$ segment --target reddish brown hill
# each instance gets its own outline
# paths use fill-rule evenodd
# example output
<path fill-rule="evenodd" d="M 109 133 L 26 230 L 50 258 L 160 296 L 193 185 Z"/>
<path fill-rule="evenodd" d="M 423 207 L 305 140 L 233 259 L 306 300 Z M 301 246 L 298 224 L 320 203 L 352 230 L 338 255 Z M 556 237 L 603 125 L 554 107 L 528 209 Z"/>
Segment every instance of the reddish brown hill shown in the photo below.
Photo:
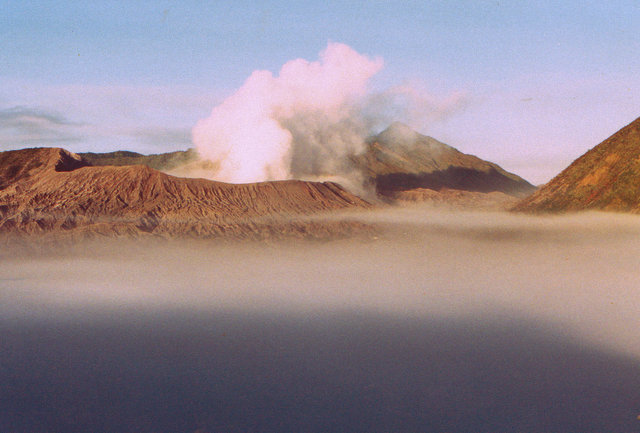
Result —
<path fill-rule="evenodd" d="M 235 185 L 201 179 L 186 179 L 174 177 L 142 165 L 116 167 L 110 166 L 94 167 L 78 156 L 62 149 L 42 148 L 0 153 L 0 231 L 22 233 L 68 232 L 109 235 L 150 233 L 161 235 L 194 235 L 206 237 L 228 236 L 233 237 L 265 237 L 273 235 L 325 236 L 332 234 L 332 230 L 349 230 L 336 222 L 335 227 L 303 218 L 323 212 L 368 207 L 368 203 L 351 194 L 335 183 L 325 182 L 282 181 Z"/>
<path fill-rule="evenodd" d="M 473 208 L 485 193 L 490 201 L 494 200 L 496 193 L 501 193 L 508 200 L 523 197 L 535 191 L 535 187 L 520 177 L 506 171 L 496 164 L 481 159 L 473 155 L 464 154 L 456 149 L 427 136 L 417 133 L 404 124 L 396 122 L 378 135 L 369 139 L 367 152 L 357 159 L 356 163 L 366 174 L 380 196 L 398 200 L 408 197 L 415 199 L 422 197 L 427 201 L 447 201 L 453 190 L 467 192 L 461 196 L 474 198 L 468 204 Z"/>
<path fill-rule="evenodd" d="M 0 152 L 0 190 L 4 189 L 13 183 L 33 177 L 52 170 L 60 172 L 65 171 L 70 171 L 90 164 L 77 155 L 58 149 L 47 149 L 35 148 L 16 151 Z"/>
<path fill-rule="evenodd" d="M 506 171 L 496 164 L 481 159 L 473 155 L 464 154 L 456 149 L 427 136 L 421 135 L 402 123 L 395 122 L 389 128 L 368 140 L 366 153 L 352 157 L 353 164 L 365 175 L 366 182 L 375 188 L 377 195 L 386 201 L 398 202 L 417 201 L 460 208 L 507 208 L 534 191 L 535 187 L 516 175 Z M 151 155 L 142 155 L 134 152 L 122 151 L 107 153 L 85 153 L 80 155 L 93 165 L 115 165 L 120 166 L 141 164 L 176 175 L 200 173 L 205 177 L 215 172 L 215 163 L 201 161 L 193 148 L 185 151 Z"/>
<path fill-rule="evenodd" d="M 519 203 L 514 209 L 518 211 L 535 212 L 556 212 L 592 209 L 640 213 L 640 117 L 584 154 L 557 176 L 531 196 Z"/>

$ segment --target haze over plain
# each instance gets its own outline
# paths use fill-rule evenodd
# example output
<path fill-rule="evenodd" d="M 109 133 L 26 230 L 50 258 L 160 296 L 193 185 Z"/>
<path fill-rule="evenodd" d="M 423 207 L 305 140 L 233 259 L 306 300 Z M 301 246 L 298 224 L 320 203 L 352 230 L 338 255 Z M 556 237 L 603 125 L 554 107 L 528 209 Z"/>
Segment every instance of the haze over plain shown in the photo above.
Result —
<path fill-rule="evenodd" d="M 638 336 L 640 225 L 631 215 L 532 216 L 484 213 L 438 213 L 418 207 L 364 213 L 357 218 L 386 228 L 377 238 L 325 242 L 231 243 L 205 241 L 88 243 L 43 254 L 17 257 L 13 250 L 0 250 L 0 348 L 4 377 L 0 393 L 0 427 L 7 431 L 33 432 L 140 431 L 174 432 L 261 431 L 451 431 L 462 432 L 635 431 L 638 422 L 640 341 Z"/>

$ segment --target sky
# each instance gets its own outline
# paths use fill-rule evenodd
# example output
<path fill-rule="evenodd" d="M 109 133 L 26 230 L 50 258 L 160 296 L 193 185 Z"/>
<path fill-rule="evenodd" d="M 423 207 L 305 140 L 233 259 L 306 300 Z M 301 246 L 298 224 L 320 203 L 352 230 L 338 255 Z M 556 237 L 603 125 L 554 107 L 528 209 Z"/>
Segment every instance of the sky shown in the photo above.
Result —
<path fill-rule="evenodd" d="M 244 84 L 255 70 L 266 70 L 276 75 L 285 62 L 300 58 L 315 62 L 329 43 L 341 43 L 372 59 L 382 59 L 383 66 L 368 83 L 371 93 L 406 85 L 419 90 L 427 107 L 422 117 L 398 118 L 424 134 L 500 165 L 537 185 L 548 181 L 580 155 L 640 116 L 640 4 L 637 0 L 587 1 L 326 1 L 201 2 L 197 1 L 0 1 L 0 150 L 46 146 L 63 147 L 73 151 L 103 152 L 124 149 L 148 154 L 192 148 L 191 128 Z"/>

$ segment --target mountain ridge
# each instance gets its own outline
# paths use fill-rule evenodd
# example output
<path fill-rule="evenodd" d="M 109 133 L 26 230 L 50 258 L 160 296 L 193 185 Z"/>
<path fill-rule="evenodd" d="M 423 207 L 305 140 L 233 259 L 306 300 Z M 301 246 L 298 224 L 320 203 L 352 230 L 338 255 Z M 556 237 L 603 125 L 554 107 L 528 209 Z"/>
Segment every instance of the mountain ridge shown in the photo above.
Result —
<path fill-rule="evenodd" d="M 517 198 L 521 198 L 535 191 L 536 187 L 520 177 L 503 169 L 497 164 L 483 160 L 474 155 L 465 154 L 454 148 L 431 137 L 418 133 L 406 125 L 399 122 L 395 122 L 386 129 L 377 135 L 368 139 L 366 152 L 354 159 L 356 165 L 363 170 L 370 184 L 374 185 L 379 196 L 392 199 L 406 195 L 409 191 L 428 190 L 442 192 L 445 201 L 447 192 L 458 190 L 474 193 L 476 197 L 488 193 L 499 193 Z M 435 197 L 434 193 L 428 193 L 424 197 Z"/>
<path fill-rule="evenodd" d="M 531 196 L 518 203 L 512 210 L 527 212 L 558 212 L 588 210 L 598 210 L 640 213 L 640 119 L 639 117 L 579 157 L 560 173 Z"/>
<path fill-rule="evenodd" d="M 150 154 L 146 155 L 125 150 L 103 153 L 90 152 L 78 153 L 78 155 L 94 166 L 117 166 L 142 164 L 161 171 L 167 171 L 183 165 L 195 162 L 199 159 L 197 151 L 193 148 L 182 151 L 178 151 L 156 154 Z"/>
<path fill-rule="evenodd" d="M 532 193 L 537 188 L 520 177 L 508 172 L 496 164 L 482 159 L 474 155 L 465 154 L 450 146 L 431 137 L 420 134 L 401 122 L 393 122 L 388 128 L 366 140 L 364 153 L 350 157 L 354 169 L 362 173 L 365 180 L 365 186 L 374 190 L 378 198 L 389 202 L 424 201 L 434 204 L 452 200 L 462 207 L 476 208 L 485 196 L 487 203 L 501 203 L 493 207 L 503 208 Z M 124 151 L 101 154 L 93 153 L 79 154 L 95 165 L 119 165 L 144 164 L 156 169 L 180 176 L 198 174 L 209 178 L 215 171 L 215 163 L 200 162 L 195 148 L 184 151 L 145 155 Z M 457 190 L 465 193 L 451 195 Z M 496 202 L 498 196 L 502 198 Z"/>
<path fill-rule="evenodd" d="M 59 148 L 41 148 L 4 152 L 0 154 L 0 231 L 34 235 L 49 232 L 74 232 L 109 236 L 150 234 L 164 236 L 179 236 L 256 238 L 273 237 L 282 234 L 301 237 L 324 237 L 357 231 L 358 227 L 343 222 L 325 223 L 307 218 L 331 212 L 371 207 L 369 203 L 343 189 L 340 185 L 329 182 L 309 182 L 296 180 L 234 185 L 202 179 L 187 179 L 171 176 L 144 165 L 94 167 L 78 155 Z M 18 174 L 14 167 L 24 167 Z"/>

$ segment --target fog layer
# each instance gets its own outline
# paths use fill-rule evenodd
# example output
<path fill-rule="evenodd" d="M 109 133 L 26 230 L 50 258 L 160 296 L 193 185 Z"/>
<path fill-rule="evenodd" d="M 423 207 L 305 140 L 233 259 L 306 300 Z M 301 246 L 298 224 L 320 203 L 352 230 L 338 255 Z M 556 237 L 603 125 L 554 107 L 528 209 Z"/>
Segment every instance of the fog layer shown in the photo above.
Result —
<path fill-rule="evenodd" d="M 0 394 L 14 410 L 0 413 L 0 427 L 46 431 L 50 419 L 62 426 L 56 431 L 81 431 L 85 428 L 122 432 L 123 424 L 136 431 L 214 431 L 289 430 L 422 431 L 429 425 L 437 431 L 628 431 L 635 425 L 640 395 L 640 265 L 640 221 L 637 217 L 603 214 L 557 217 L 533 217 L 492 213 L 439 213 L 416 207 L 353 216 L 376 226 L 379 234 L 368 239 L 265 244 L 200 242 L 157 244 L 88 244 L 82 252 L 14 258 L 5 255 L 0 263 L 0 307 L 5 371 L 21 401 Z M 59 412 L 60 401 L 34 394 L 28 383 L 73 402 L 82 400 L 86 419 Z M 115 404 L 107 396 L 123 391 L 125 396 Z M 84 389 L 89 380 L 103 387 Z M 107 405 L 113 416 L 95 409 Z M 83 401 L 86 392 L 95 400 Z"/>
<path fill-rule="evenodd" d="M 88 244 L 81 252 L 13 259 L 7 253 L 0 264 L 0 284 L 3 314 L 44 312 L 92 307 L 115 309 L 130 307 L 138 309 L 173 308 L 251 311 L 306 314 L 340 310 L 355 310 L 421 317 L 505 316 L 533 319 L 560 326 L 600 344 L 610 345 L 621 351 L 640 355 L 640 315 L 640 219 L 634 216 L 595 213 L 576 216 L 537 217 L 496 213 L 441 213 L 417 207 L 346 216 L 376 225 L 380 234 L 369 239 L 263 244 L 201 242 Z"/>

